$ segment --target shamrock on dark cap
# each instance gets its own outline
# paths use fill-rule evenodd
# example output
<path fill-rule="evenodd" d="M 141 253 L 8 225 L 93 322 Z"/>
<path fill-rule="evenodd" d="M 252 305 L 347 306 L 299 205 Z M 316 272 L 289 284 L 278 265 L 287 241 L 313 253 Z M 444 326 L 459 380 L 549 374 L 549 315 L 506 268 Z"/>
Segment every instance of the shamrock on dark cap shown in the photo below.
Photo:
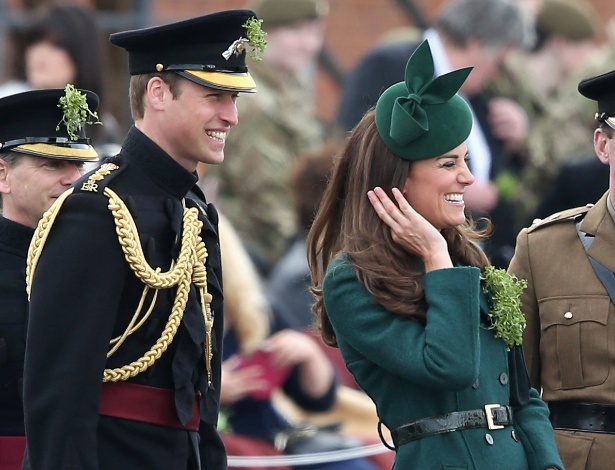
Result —
<path fill-rule="evenodd" d="M 47 89 L 28 91 L 7 96 L 0 99 L 0 152 L 12 151 L 47 158 L 88 162 L 98 160 L 98 156 L 85 132 L 85 128 L 79 123 L 73 123 L 76 134 L 66 124 L 66 116 L 59 101 L 66 96 L 66 89 Z M 95 112 L 99 103 L 99 97 L 91 91 L 70 89 L 74 92 L 78 92 L 80 98 L 85 98 L 85 112 Z"/>
<path fill-rule="evenodd" d="M 597 102 L 598 109 L 596 115 L 596 119 L 607 124 L 611 128 L 615 129 L 615 70 L 596 76 L 587 78 L 581 81 L 578 86 L 578 91 L 584 96 Z"/>
<path fill-rule="evenodd" d="M 388 148 L 398 157 L 407 160 L 423 160 L 441 155 L 455 148 L 467 139 L 472 127 L 472 114 L 469 106 L 457 93 L 471 71 L 472 67 L 463 68 L 434 78 L 435 69 L 428 41 L 423 41 L 408 60 L 405 73 L 405 81 L 393 85 L 384 91 L 377 101 L 375 112 L 376 125 L 379 133 Z"/>
<path fill-rule="evenodd" d="M 127 50 L 129 57 L 129 71 L 131 75 L 137 75 L 168 71 L 173 71 L 198 84 L 217 89 L 242 92 L 255 92 L 256 85 L 248 70 L 246 63 L 246 56 L 264 49 L 264 34 L 260 29 L 260 22 L 252 10 L 228 10 L 164 25 L 115 33 L 110 36 L 111 43 Z"/>

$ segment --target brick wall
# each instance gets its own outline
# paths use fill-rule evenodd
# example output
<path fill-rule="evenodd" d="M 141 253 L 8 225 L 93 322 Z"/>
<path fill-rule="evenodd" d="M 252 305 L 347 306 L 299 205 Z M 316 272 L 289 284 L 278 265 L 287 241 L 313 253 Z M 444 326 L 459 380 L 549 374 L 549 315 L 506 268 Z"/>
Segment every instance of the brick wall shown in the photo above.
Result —
<path fill-rule="evenodd" d="M 412 2 L 428 22 L 446 0 L 329 0 L 330 10 L 326 33 L 326 49 L 341 72 L 344 73 L 350 70 L 361 56 L 381 39 L 384 34 L 393 29 L 414 24 L 403 4 Z M 225 9 L 244 8 L 249 0 L 140 0 L 146 2 L 154 22 L 158 24 Z M 316 96 L 318 113 L 326 121 L 331 121 L 337 108 L 339 92 L 339 85 L 322 66 L 316 78 Z M 107 10 L 125 10 L 137 0 L 72 0 L 78 3 L 90 5 Z M 589 0 L 599 11 L 603 26 L 615 13 L 615 2 L 611 0 Z M 51 1 L 49 0 L 4 0 L 6 10 L 15 11 Z M 113 110 L 125 102 L 125 82 L 111 84 Z M 121 81 L 116 72 L 112 77 L 115 82 Z"/>

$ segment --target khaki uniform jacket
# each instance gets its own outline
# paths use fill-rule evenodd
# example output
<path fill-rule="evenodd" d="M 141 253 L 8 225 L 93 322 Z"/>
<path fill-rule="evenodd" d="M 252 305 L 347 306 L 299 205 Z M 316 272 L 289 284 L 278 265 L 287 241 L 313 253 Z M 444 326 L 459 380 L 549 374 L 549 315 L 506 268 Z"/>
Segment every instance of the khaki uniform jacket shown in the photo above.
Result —
<path fill-rule="evenodd" d="M 611 271 L 615 271 L 615 225 L 607 209 L 607 192 L 594 207 L 577 208 L 554 214 L 522 231 L 518 236 L 516 250 L 508 271 L 528 280 L 528 286 L 522 297 L 522 308 L 527 318 L 527 327 L 524 337 L 524 347 L 532 385 L 543 392 L 543 398 L 546 402 L 562 400 L 615 404 L 615 374 L 610 369 L 615 363 L 615 322 L 611 319 L 615 314 L 615 309 L 605 289 L 595 274 L 575 228 L 575 221 L 584 215 L 581 231 L 596 237 L 588 253 Z M 615 435 L 556 430 L 556 439 L 566 470 L 601 470 L 612 468 L 615 457 Z"/>

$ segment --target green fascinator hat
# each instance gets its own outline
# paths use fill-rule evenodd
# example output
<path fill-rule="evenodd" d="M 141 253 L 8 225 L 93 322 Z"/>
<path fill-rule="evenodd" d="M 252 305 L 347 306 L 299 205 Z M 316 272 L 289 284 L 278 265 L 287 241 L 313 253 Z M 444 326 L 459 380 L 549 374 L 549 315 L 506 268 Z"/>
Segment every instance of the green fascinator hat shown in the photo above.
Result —
<path fill-rule="evenodd" d="M 408 60 L 405 73 L 405 81 L 393 85 L 384 91 L 378 100 L 375 109 L 376 126 L 381 137 L 389 149 L 398 157 L 407 160 L 423 160 L 441 155 L 455 148 L 467 139 L 472 126 L 472 114 L 469 106 L 457 93 L 471 71 L 472 66 L 457 70 L 434 78 L 435 69 L 428 41 L 423 41 Z"/>

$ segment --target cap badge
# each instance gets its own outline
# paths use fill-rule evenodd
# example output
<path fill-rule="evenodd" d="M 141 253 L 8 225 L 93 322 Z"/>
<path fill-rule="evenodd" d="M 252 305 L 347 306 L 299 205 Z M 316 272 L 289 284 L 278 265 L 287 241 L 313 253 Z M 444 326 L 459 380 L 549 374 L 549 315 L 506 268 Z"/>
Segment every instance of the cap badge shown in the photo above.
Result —
<path fill-rule="evenodd" d="M 241 54 L 241 53 L 248 48 L 246 47 L 249 43 L 248 39 L 242 37 L 234 41 L 222 54 L 222 55 L 227 61 L 233 54 L 237 55 Z"/>
<path fill-rule="evenodd" d="M 264 53 L 266 46 L 266 37 L 267 33 L 262 30 L 262 24 L 263 20 L 252 17 L 249 19 L 242 25 L 246 31 L 247 39 L 242 37 L 234 41 L 222 54 L 227 61 L 233 54 L 238 55 L 245 51 L 247 51 L 252 59 L 259 61 L 261 60 L 260 54 Z"/>

